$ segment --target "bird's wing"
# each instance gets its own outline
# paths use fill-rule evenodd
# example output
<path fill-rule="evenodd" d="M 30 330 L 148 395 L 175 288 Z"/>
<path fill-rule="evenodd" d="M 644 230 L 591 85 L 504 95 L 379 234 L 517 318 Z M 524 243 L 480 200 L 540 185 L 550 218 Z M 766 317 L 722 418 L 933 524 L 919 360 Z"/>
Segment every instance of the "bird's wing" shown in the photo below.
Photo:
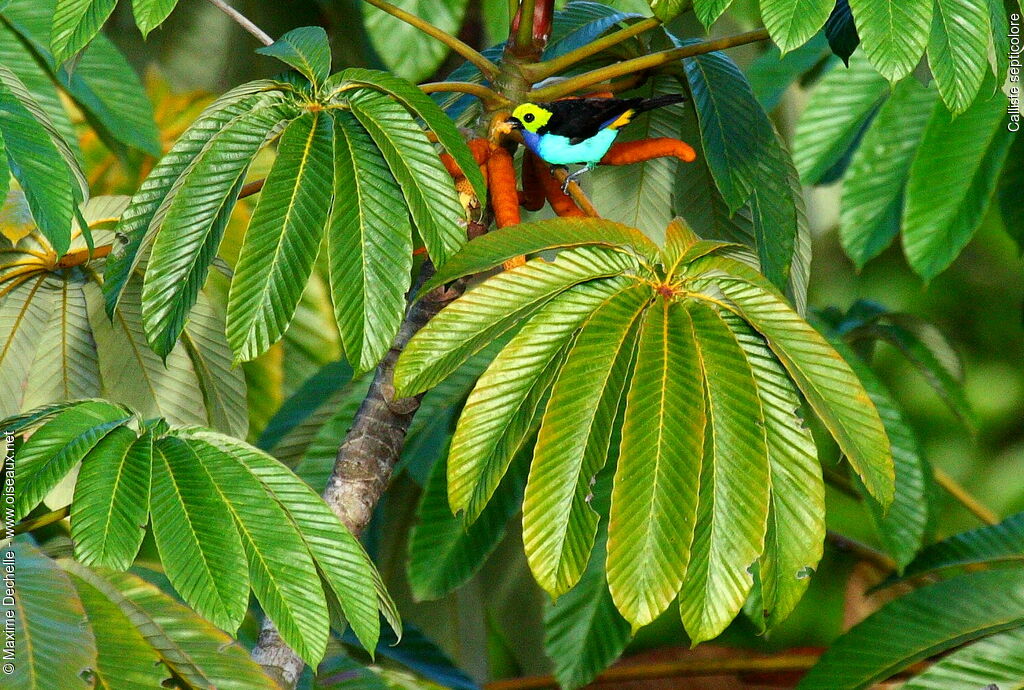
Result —
<path fill-rule="evenodd" d="M 607 127 L 618 128 L 628 123 L 637 106 L 643 99 L 569 99 L 541 105 L 553 114 L 543 132 L 564 136 L 570 139 L 570 143 L 578 143 L 591 137 Z"/>

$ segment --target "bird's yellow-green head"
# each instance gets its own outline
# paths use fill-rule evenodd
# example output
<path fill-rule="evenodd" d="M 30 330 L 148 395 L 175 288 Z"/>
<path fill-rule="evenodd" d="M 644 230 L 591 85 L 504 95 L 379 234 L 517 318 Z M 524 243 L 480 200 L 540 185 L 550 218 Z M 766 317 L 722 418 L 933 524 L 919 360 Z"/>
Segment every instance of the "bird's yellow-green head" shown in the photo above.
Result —
<path fill-rule="evenodd" d="M 509 121 L 513 127 L 535 133 L 541 128 L 546 125 L 552 116 L 551 112 L 536 104 L 530 103 L 523 103 L 515 108 Z"/>

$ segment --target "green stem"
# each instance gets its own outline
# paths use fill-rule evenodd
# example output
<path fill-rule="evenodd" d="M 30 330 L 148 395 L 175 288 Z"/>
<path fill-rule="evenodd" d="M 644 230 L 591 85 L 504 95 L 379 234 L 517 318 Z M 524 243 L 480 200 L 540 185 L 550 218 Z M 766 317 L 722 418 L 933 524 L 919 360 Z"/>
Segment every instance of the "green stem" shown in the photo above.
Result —
<path fill-rule="evenodd" d="M 563 71 L 569 67 L 631 38 L 661 25 L 660 19 L 648 18 L 612 33 L 553 59 L 546 61 L 524 66 L 523 70 L 525 75 L 530 79 L 537 82 Z"/>
<path fill-rule="evenodd" d="M 769 35 L 764 28 L 746 33 L 659 52 L 625 61 L 594 70 L 530 92 L 531 100 L 539 102 L 554 100 L 577 92 L 598 83 L 637 72 L 651 69 L 686 58 L 769 39 Z"/>
<path fill-rule="evenodd" d="M 827 541 L 840 551 L 848 552 L 863 561 L 870 563 L 883 573 L 892 572 L 896 567 L 895 561 L 887 555 L 865 544 L 847 536 L 828 530 L 826 534 Z"/>
<path fill-rule="evenodd" d="M 533 37 L 534 12 L 535 8 L 535 0 L 522 0 L 519 11 L 519 23 L 516 35 L 516 44 L 522 50 L 526 50 L 532 45 Z"/>
<path fill-rule="evenodd" d="M 934 468 L 934 476 L 937 484 L 965 508 L 980 520 L 988 525 L 994 525 L 999 524 L 1000 520 L 996 514 L 972 495 L 952 477 L 939 468 Z"/>
<path fill-rule="evenodd" d="M 369 4 L 404 22 L 443 43 L 456 53 L 478 68 L 488 79 L 493 79 L 498 70 L 497 66 L 480 53 L 464 42 L 424 20 L 384 0 L 363 0 Z"/>
<path fill-rule="evenodd" d="M 456 82 L 433 82 L 420 85 L 420 89 L 426 93 L 447 92 L 459 92 L 477 97 L 490 109 L 507 108 L 511 105 L 511 101 L 486 86 L 469 82 Z"/>
<path fill-rule="evenodd" d="M 16 535 L 32 531 L 62 520 L 68 516 L 70 511 L 70 506 L 63 507 L 30 520 L 24 521 L 15 526 L 14 533 Z"/>

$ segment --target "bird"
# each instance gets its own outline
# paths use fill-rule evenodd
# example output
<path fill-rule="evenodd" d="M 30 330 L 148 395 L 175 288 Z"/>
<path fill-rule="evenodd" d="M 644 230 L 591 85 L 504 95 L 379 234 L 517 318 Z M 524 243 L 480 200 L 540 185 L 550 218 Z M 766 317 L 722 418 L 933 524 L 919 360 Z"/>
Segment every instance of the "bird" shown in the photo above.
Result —
<path fill-rule="evenodd" d="M 527 148 L 544 161 L 553 165 L 581 164 L 585 167 L 568 176 L 563 186 L 564 192 L 570 182 L 592 169 L 609 150 L 622 128 L 630 123 L 638 114 L 658 108 L 683 102 L 686 98 L 680 94 L 669 94 L 651 98 L 574 98 L 550 102 L 524 103 L 517 106 L 505 121 L 508 126 L 521 132 Z"/>

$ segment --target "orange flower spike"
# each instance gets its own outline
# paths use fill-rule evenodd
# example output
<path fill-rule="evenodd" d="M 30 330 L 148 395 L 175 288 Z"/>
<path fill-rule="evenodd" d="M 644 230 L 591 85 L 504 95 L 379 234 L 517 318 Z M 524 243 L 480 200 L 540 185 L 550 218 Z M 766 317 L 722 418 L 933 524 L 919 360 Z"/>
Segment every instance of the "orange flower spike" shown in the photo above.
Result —
<path fill-rule="evenodd" d="M 469 141 L 468 145 L 474 158 L 479 165 L 483 165 L 489 157 L 491 152 L 490 142 L 485 138 L 477 138 Z"/>
<path fill-rule="evenodd" d="M 493 147 L 487 162 L 487 175 L 491 206 L 495 216 L 496 223 L 499 228 L 519 224 L 520 218 L 518 192 L 516 186 L 516 178 L 512 156 L 503 147 Z"/>
<path fill-rule="evenodd" d="M 454 180 L 464 176 L 460 167 L 451 155 L 446 152 L 439 153 L 440 160 L 449 174 Z"/>
<path fill-rule="evenodd" d="M 523 191 L 520 197 L 520 205 L 530 211 L 536 211 L 542 208 L 545 202 L 545 191 L 534 162 L 537 157 L 531 151 L 525 150 L 522 160 L 522 181 Z M 543 174 L 549 174 L 545 170 Z"/>
<path fill-rule="evenodd" d="M 533 165 L 536 177 L 540 182 L 546 198 L 552 209 L 559 217 L 586 217 L 585 213 L 578 207 L 573 199 L 562 191 L 560 183 L 551 173 L 547 165 L 536 156 L 531 156 L 530 160 Z"/>
<path fill-rule="evenodd" d="M 690 145 L 678 139 L 663 137 L 614 144 L 599 162 L 604 165 L 627 165 L 664 157 L 675 157 L 685 162 L 693 162 L 696 158 L 696 153 Z"/>

